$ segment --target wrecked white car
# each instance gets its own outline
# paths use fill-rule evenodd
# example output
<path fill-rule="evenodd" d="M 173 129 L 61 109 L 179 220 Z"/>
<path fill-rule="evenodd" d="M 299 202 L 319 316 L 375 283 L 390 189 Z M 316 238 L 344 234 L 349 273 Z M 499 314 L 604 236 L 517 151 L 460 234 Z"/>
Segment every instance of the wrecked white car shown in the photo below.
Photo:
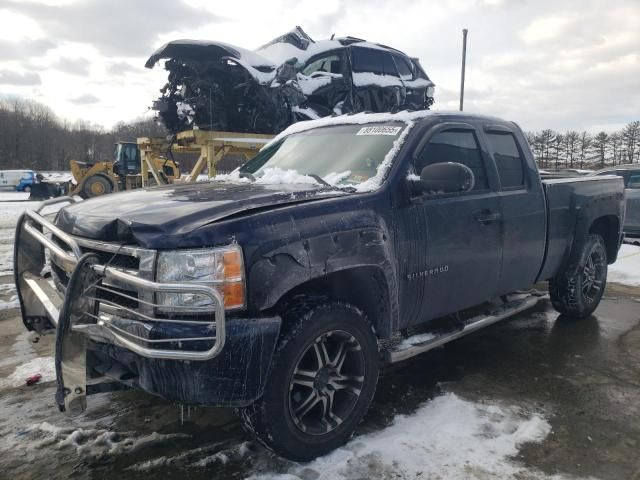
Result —
<path fill-rule="evenodd" d="M 160 59 L 166 59 L 165 68 L 169 73 L 168 82 L 161 90 L 161 96 L 153 106 L 166 127 L 173 132 L 196 127 L 203 129 L 274 134 L 298 121 L 356 112 L 392 112 L 405 109 L 414 110 L 428 109 L 433 103 L 434 85 L 417 60 L 393 48 L 351 37 L 314 41 L 299 27 L 253 51 L 219 42 L 180 40 L 169 42 L 154 53 L 144 65 L 152 69 Z"/>

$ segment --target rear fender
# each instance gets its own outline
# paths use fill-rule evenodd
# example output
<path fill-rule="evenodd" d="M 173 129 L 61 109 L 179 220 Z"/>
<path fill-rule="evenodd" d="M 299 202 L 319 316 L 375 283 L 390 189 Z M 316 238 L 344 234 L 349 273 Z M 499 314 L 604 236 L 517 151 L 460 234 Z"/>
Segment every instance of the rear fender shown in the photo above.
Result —
<path fill-rule="evenodd" d="M 590 233 L 597 233 L 603 236 L 607 249 L 608 263 L 610 264 L 616 261 L 622 230 L 620 219 L 623 214 L 624 204 L 624 198 L 622 193 L 613 193 L 594 196 L 588 203 L 580 207 L 576 212 L 576 222 L 574 232 L 574 239 L 571 246 L 571 250 L 567 258 L 568 266 L 571 270 L 568 274 L 574 275 L 578 266 L 573 264 L 572 260 L 575 256 L 580 254 L 579 249 L 583 239 Z M 596 221 L 603 218 L 612 219 L 605 231 L 600 230 L 593 232 L 592 229 Z"/>

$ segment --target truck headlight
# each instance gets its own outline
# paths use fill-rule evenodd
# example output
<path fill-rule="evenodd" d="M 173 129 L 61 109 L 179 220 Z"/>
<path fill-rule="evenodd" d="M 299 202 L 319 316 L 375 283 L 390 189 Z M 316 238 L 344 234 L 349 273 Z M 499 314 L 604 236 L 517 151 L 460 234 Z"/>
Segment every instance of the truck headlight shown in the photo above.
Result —
<path fill-rule="evenodd" d="M 237 309 L 245 306 L 245 282 L 242 249 L 237 245 L 230 245 L 224 247 L 209 249 L 179 250 L 160 252 L 158 258 L 156 279 L 161 283 L 175 283 L 186 284 L 191 283 L 210 286 L 218 291 L 224 299 L 224 309 Z M 160 308 L 166 307 L 194 307 L 198 309 L 212 304 L 210 297 L 195 293 L 157 293 L 157 300 Z M 184 312 L 184 308 L 178 310 Z"/>

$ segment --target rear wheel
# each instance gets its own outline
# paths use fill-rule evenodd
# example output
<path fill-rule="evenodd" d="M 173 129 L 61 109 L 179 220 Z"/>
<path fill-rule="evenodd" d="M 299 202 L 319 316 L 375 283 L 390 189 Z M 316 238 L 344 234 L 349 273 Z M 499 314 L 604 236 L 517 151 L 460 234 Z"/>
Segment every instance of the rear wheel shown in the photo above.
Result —
<path fill-rule="evenodd" d="M 553 307 L 561 313 L 570 317 L 583 318 L 590 316 L 600 303 L 606 284 L 608 264 L 605 243 L 600 235 L 592 234 L 586 236 L 584 240 L 576 247 L 566 270 L 555 277 L 549 282 L 549 290 Z"/>
<path fill-rule="evenodd" d="M 345 443 L 364 416 L 373 397 L 378 376 L 378 357 L 377 340 L 370 326 L 360 311 L 351 305 L 335 302 L 330 302 L 291 311 L 286 320 L 292 322 L 276 348 L 262 398 L 252 405 L 240 411 L 244 427 L 255 434 L 260 442 L 284 457 L 298 461 L 307 461 L 327 453 Z"/>
<path fill-rule="evenodd" d="M 106 177 L 102 175 L 93 175 L 85 180 L 82 188 L 83 198 L 90 198 L 106 194 L 112 193 L 113 189 L 113 185 L 111 181 Z"/>

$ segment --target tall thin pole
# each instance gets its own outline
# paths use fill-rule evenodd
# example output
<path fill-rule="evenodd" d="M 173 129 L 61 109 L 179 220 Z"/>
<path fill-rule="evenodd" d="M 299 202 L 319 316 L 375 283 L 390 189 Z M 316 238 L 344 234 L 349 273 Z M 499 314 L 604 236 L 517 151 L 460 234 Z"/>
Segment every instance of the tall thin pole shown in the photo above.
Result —
<path fill-rule="evenodd" d="M 464 94 L 465 75 L 466 59 L 466 53 L 467 37 L 468 29 L 462 29 L 463 36 L 462 59 L 461 75 L 460 98 L 460 105 L 459 110 L 463 112 Z"/>

